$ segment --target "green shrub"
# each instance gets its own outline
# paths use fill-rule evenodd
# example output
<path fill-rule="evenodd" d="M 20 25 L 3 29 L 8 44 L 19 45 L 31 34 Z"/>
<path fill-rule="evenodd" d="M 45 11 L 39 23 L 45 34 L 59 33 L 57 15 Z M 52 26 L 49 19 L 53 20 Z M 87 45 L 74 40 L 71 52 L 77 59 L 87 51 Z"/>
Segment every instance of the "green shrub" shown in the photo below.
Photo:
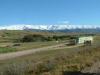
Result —
<path fill-rule="evenodd" d="M 5 53 L 17 51 L 16 48 L 4 47 L 0 47 L 0 53 Z"/>

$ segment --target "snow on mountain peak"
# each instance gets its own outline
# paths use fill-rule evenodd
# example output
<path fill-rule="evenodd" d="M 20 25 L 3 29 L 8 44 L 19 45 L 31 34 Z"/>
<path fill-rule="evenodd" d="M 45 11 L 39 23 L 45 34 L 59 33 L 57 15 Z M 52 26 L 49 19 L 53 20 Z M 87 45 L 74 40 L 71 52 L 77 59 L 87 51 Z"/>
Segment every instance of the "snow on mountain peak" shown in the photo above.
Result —
<path fill-rule="evenodd" d="M 0 30 L 20 30 L 29 29 L 33 29 L 46 30 L 57 30 L 70 29 L 93 29 L 100 28 L 100 26 L 98 25 L 27 25 L 23 24 L 20 24 L 16 25 L 10 25 L 0 26 Z"/>

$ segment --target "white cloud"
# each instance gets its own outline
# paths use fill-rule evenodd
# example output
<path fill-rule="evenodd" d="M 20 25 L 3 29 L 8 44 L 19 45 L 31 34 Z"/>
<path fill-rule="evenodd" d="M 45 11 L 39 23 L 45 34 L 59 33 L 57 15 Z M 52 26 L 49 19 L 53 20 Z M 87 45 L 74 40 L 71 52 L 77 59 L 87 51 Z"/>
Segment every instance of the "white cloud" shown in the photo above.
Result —
<path fill-rule="evenodd" d="M 66 20 L 62 21 L 58 22 L 58 23 L 63 24 L 69 24 L 69 21 Z"/>

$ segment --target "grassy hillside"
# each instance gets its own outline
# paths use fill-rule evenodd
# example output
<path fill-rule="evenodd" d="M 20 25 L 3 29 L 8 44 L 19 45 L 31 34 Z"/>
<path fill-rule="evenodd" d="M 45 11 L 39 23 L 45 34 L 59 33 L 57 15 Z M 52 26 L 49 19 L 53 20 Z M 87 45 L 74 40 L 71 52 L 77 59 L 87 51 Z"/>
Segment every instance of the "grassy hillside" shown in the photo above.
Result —
<path fill-rule="evenodd" d="M 36 31 L 33 32 L 33 31 L 19 30 L 0 30 L 0 43 L 5 42 L 13 42 L 17 39 L 19 39 L 26 35 L 33 34 L 47 36 L 54 36 L 52 35 L 60 36 L 64 35 L 65 36 L 69 35 L 70 36 L 74 36 L 79 35 L 77 36 L 82 35 L 88 35 L 88 33 L 73 33 L 75 32 L 71 33 L 57 32 L 52 32 L 46 31 L 36 32 L 38 31 L 34 32 Z"/>
<path fill-rule="evenodd" d="M 35 40 L 38 42 L 19 42 L 18 40 L 22 39 L 25 35 L 42 35 L 44 37 L 48 37 L 48 36 L 52 37 L 54 35 L 58 36 L 66 34 L 64 33 L 59 33 L 61 32 L 56 33 L 52 32 L 45 32 L 47 31 L 43 32 L 45 31 L 41 32 L 35 32 L 31 31 L 19 30 L 1 30 L 0 33 L 0 53 L 14 52 L 15 51 L 26 50 L 34 48 L 38 48 L 46 46 L 48 46 L 61 43 L 63 41 L 59 41 L 59 43 L 57 43 L 57 42 L 53 40 L 54 41 L 39 41 Z M 33 36 L 32 38 L 34 38 Z M 17 45 L 19 46 L 16 46 Z"/>
<path fill-rule="evenodd" d="M 0 61 L 0 70 L 2 74 L 3 75 L 8 75 L 6 74 L 11 75 L 63 75 L 63 72 L 68 71 L 81 71 L 85 68 L 87 67 L 91 67 L 95 62 L 100 61 L 100 40 L 98 40 L 99 36 L 94 38 L 96 39 L 93 45 L 92 46 L 80 47 L 72 48 L 68 49 L 66 48 L 62 49 L 58 49 L 50 51 L 37 52 L 37 53 L 31 55 L 25 56 L 18 58 L 10 60 L 2 61 Z"/>
<path fill-rule="evenodd" d="M 0 53 L 15 52 L 13 51 L 28 50 L 34 48 L 38 48 L 42 47 L 47 46 L 58 44 L 64 42 L 66 42 L 67 39 L 68 41 L 71 37 L 76 36 L 80 36 L 84 34 L 82 33 L 83 34 L 73 33 L 69 33 L 55 32 L 51 32 L 45 31 L 37 32 L 21 30 L 1 30 L 0 33 Z M 23 43 L 23 39 L 24 37 L 24 41 Z M 55 41 L 59 41 L 58 43 Z M 29 40 L 31 41 L 26 41 Z M 26 36 L 28 37 L 25 37 Z M 16 46 L 17 45 L 19 46 Z"/>
<path fill-rule="evenodd" d="M 45 32 L 34 32 L 30 31 L 18 30 L 1 30 L 0 33 L 0 42 L 12 42 L 17 39 L 21 38 L 25 35 L 32 34 L 40 34 L 46 36 L 51 35 L 51 36 L 56 34 L 57 35 L 61 35 L 59 33 Z"/>
<path fill-rule="evenodd" d="M 73 48 L 67 49 L 69 48 L 58 49 L 54 49 L 50 51 L 49 50 L 47 51 L 37 52 L 34 54 L 29 55 L 20 57 L 20 58 L 11 59 L 2 61 L 0 61 L 0 75 L 64 75 L 63 73 L 67 71 L 81 71 L 85 68 L 87 67 L 91 67 L 95 62 L 100 61 L 100 36 L 95 36 L 94 39 L 95 40 L 92 46 L 84 46 Z M 68 35 L 67 33 L 61 33 L 45 32 L 41 32 L 23 31 L 13 31 L 3 30 L 5 31 L 0 31 L 0 53 L 13 52 L 13 51 L 26 50 L 34 48 L 41 48 L 41 47 L 53 45 L 58 44 L 64 42 L 66 42 L 66 39 L 62 40 L 61 39 L 58 43 L 55 41 L 48 41 L 44 42 L 40 41 L 36 42 L 13 42 L 17 39 L 19 39 L 26 35 L 32 34 L 37 34 L 45 36 L 45 37 L 50 36 L 56 35 L 57 36 Z M 72 36 L 77 36 L 75 35 L 77 34 L 72 33 L 74 34 L 69 34 Z M 78 37 L 80 34 L 77 35 Z M 17 44 L 18 46 L 15 45 Z"/>

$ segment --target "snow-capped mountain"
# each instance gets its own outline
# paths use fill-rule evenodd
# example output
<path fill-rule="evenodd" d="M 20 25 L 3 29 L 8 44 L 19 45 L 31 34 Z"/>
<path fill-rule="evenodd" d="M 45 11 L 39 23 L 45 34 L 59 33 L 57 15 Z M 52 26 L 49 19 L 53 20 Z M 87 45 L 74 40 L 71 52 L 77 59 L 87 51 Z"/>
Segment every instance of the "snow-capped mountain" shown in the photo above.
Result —
<path fill-rule="evenodd" d="M 22 25 L 18 24 L 20 25 L 10 25 L 0 26 L 0 30 L 27 30 L 32 29 L 45 30 L 61 30 L 70 29 L 68 30 L 73 29 L 100 29 L 100 25 L 30 25 L 20 24 Z"/>

